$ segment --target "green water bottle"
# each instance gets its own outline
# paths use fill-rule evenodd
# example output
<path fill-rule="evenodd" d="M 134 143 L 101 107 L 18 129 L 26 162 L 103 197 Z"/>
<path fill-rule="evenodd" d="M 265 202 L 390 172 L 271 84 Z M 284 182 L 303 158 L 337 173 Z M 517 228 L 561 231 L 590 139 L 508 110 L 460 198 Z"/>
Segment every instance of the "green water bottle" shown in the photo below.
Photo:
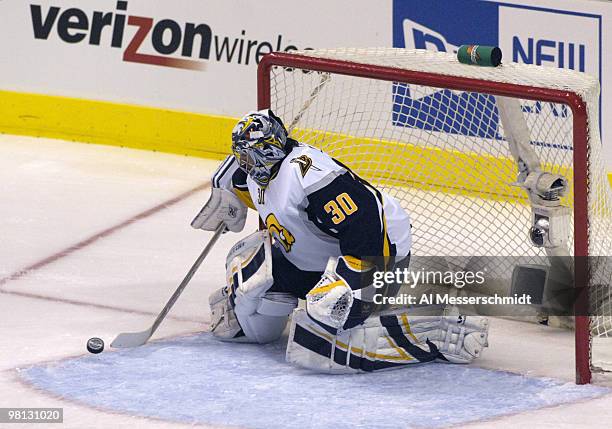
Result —
<path fill-rule="evenodd" d="M 496 67 L 501 64 L 502 56 L 502 52 L 499 47 L 475 45 L 461 45 L 456 55 L 460 63 L 466 64 L 483 66 Z"/>

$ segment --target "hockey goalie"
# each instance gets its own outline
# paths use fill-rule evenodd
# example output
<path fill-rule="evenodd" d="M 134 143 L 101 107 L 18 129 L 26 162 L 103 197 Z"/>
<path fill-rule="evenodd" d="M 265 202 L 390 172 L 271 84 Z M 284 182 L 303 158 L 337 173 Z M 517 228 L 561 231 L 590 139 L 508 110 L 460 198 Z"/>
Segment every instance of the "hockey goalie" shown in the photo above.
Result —
<path fill-rule="evenodd" d="M 375 304 L 373 298 L 376 293 L 391 295 L 398 293 L 399 285 L 387 285 L 382 289 L 374 289 L 372 280 L 375 272 L 409 266 L 411 239 L 411 218 L 395 200 L 356 175 L 346 166 L 317 149 L 290 138 L 281 120 L 270 110 L 249 113 L 237 123 L 232 133 L 232 153 L 213 174 L 211 198 L 192 222 L 194 228 L 213 231 L 223 222 L 229 231 L 238 232 L 244 228 L 248 208 L 256 210 L 265 227 L 235 244 L 226 258 L 226 284 L 209 297 L 212 334 L 221 340 L 266 343 L 279 339 L 291 318 L 286 357 L 289 362 L 315 371 L 332 373 L 373 371 L 435 361 L 467 364 L 480 355 L 487 342 L 488 323 L 486 319 L 474 316 L 415 316 L 404 309 L 387 309 Z M 305 308 L 298 308 L 298 299 L 305 300 Z"/>

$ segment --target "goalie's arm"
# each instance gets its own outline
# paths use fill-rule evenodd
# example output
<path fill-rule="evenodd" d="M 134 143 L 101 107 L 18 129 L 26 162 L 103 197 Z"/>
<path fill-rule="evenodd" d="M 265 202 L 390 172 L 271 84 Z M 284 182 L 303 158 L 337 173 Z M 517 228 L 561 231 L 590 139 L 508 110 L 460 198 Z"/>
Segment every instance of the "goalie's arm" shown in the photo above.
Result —
<path fill-rule="evenodd" d="M 254 208 L 246 184 L 246 173 L 239 169 L 234 157 L 229 155 L 221 164 L 215 172 L 211 180 L 212 184 L 212 188 L 210 198 L 198 214 L 191 223 L 191 226 L 197 229 L 210 230 L 215 230 L 219 223 L 223 222 L 230 231 L 234 232 L 238 232 L 242 230 L 246 221 L 247 211 L 247 207 Z"/>
<path fill-rule="evenodd" d="M 221 188 L 232 192 L 249 208 L 255 209 L 254 205 L 249 194 L 247 184 L 247 173 L 239 168 L 234 156 L 229 155 L 222 163 L 215 172 L 211 180 L 213 188 Z"/>
<path fill-rule="evenodd" d="M 337 177 L 324 187 L 308 195 L 308 206 L 306 210 L 309 220 L 325 233 L 338 239 L 342 255 L 376 262 L 380 269 L 384 269 L 384 259 L 395 256 L 396 251 L 394 246 L 389 239 L 383 207 L 375 189 L 364 183 L 348 171 Z"/>
<path fill-rule="evenodd" d="M 362 322 L 370 315 L 374 308 L 373 304 L 363 293 L 371 288 L 374 270 L 384 270 L 396 252 L 388 237 L 381 194 L 348 171 L 337 177 L 327 185 L 308 196 L 309 205 L 307 210 L 310 220 L 322 231 L 338 239 L 341 253 L 338 258 L 331 257 L 320 281 L 306 296 L 306 307 L 309 316 L 330 332 L 340 328 L 348 329 Z"/>

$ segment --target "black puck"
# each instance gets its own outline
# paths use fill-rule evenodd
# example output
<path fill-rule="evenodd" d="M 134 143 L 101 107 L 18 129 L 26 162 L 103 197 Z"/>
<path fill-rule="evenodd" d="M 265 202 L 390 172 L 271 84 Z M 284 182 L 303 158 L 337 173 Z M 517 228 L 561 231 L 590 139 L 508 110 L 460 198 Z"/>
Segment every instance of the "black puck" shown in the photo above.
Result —
<path fill-rule="evenodd" d="M 104 349 L 104 343 L 102 339 L 95 337 L 88 339 L 87 346 L 87 350 L 91 353 L 96 354 L 101 353 Z"/>

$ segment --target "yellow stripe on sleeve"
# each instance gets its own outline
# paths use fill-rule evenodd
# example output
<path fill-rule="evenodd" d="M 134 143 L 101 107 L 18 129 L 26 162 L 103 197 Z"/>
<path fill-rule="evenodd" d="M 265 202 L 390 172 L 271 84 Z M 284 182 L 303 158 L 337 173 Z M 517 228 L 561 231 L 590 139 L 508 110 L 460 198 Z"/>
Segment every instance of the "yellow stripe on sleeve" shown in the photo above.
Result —
<path fill-rule="evenodd" d="M 245 190 L 240 190 L 234 187 L 233 191 L 238 198 L 248 207 L 254 210 L 256 210 L 256 209 L 252 200 L 249 192 Z"/>
<path fill-rule="evenodd" d="M 344 255 L 343 257 L 349 267 L 356 271 L 366 271 L 370 270 L 374 266 L 371 262 L 354 257 L 350 255 Z"/>

